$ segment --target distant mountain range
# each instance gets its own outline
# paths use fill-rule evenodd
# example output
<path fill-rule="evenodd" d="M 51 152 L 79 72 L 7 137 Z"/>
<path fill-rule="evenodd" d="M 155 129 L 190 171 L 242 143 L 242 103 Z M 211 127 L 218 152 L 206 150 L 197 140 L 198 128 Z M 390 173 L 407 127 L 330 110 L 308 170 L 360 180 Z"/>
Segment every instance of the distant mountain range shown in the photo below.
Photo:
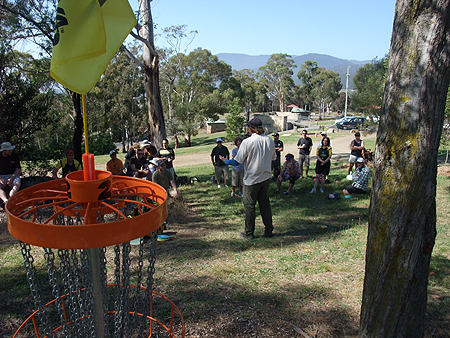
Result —
<path fill-rule="evenodd" d="M 341 59 L 327 55 L 310 53 L 298 56 L 292 56 L 293 61 L 294 60 L 297 67 L 293 69 L 294 73 L 293 77 L 295 84 L 300 84 L 300 80 L 297 78 L 297 74 L 301 66 L 306 60 L 315 61 L 317 62 L 319 67 L 323 67 L 329 70 L 339 73 L 344 90 L 345 87 L 347 68 L 350 65 L 349 76 L 349 89 L 353 89 L 353 77 L 361 66 L 371 62 L 370 60 L 361 61 Z M 271 55 L 261 55 L 255 56 L 243 54 L 231 53 L 220 53 L 216 55 L 219 59 L 232 66 L 233 70 L 250 69 L 257 72 L 261 66 L 265 65 Z"/>

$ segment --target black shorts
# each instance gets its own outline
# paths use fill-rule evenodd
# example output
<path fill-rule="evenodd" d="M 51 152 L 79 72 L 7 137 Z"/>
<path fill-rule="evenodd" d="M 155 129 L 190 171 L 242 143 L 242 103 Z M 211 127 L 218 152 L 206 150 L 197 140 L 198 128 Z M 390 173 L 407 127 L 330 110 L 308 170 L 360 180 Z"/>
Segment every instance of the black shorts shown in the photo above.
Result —
<path fill-rule="evenodd" d="M 277 159 L 273 161 L 272 162 L 272 170 L 276 170 L 280 171 L 281 167 L 281 159 Z"/>
<path fill-rule="evenodd" d="M 363 190 L 355 187 L 352 185 L 350 185 L 345 188 L 349 194 L 363 194 L 367 192 Z"/>
<path fill-rule="evenodd" d="M 315 170 L 316 174 L 328 175 L 330 170 L 330 161 L 323 165 L 320 164 L 322 163 L 318 160 L 317 159 L 316 166 Z"/>

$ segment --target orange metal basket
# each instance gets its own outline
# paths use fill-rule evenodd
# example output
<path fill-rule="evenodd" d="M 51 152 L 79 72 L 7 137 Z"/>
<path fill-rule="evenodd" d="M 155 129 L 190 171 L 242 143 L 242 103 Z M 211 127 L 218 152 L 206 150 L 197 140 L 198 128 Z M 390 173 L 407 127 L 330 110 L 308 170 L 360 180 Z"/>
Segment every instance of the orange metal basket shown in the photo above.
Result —
<path fill-rule="evenodd" d="M 145 180 L 122 176 L 113 176 L 108 172 L 96 169 L 90 180 L 84 181 L 85 172 L 79 171 L 68 174 L 66 178 L 39 184 L 20 191 L 10 198 L 6 206 L 9 231 L 15 238 L 19 239 L 29 282 L 36 310 L 19 328 L 14 337 L 34 335 L 38 337 L 91 337 L 101 338 L 110 336 L 119 337 L 151 337 L 157 328 L 169 333 L 169 337 L 184 336 L 185 332 L 184 321 L 178 308 L 166 297 L 152 290 L 157 237 L 157 230 L 167 218 L 167 191 L 159 185 Z M 35 264 L 36 251 L 32 246 L 43 248 L 43 256 L 48 274 L 48 281 L 42 281 L 36 271 L 44 266 Z M 155 309 L 162 310 L 164 318 L 170 318 L 168 325 L 156 319 Z M 129 241 L 140 238 L 139 244 L 133 252 Z M 155 307 L 155 297 L 164 300 Z M 165 310 L 163 303 L 169 304 Z M 49 289 L 52 297 L 48 298 Z"/>

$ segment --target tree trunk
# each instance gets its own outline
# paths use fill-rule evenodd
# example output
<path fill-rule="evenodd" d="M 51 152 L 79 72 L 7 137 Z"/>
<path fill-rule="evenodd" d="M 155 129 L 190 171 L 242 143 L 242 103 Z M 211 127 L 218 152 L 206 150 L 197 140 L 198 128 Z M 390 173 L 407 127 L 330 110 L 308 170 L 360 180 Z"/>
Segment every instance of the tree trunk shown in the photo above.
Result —
<path fill-rule="evenodd" d="M 190 147 L 191 145 L 191 135 L 189 132 L 185 134 L 185 147 Z"/>
<path fill-rule="evenodd" d="M 369 223 L 364 286 L 361 314 L 360 337 L 384 338 L 423 337 L 430 260 L 436 234 L 436 190 L 437 152 L 442 129 L 445 103 L 450 75 L 449 12 L 450 2 L 442 0 L 429 1 L 407 0 L 398 0 L 389 55 L 389 63 L 380 122 L 377 138 L 373 184 L 369 214 Z"/>
<path fill-rule="evenodd" d="M 82 163 L 82 156 L 83 150 L 82 151 L 83 128 L 83 116 L 81 100 L 81 95 L 77 93 L 70 91 L 70 95 L 73 103 L 74 123 L 73 147 L 75 155 L 75 159 Z"/>
<path fill-rule="evenodd" d="M 143 42 L 143 57 L 145 77 L 145 87 L 148 98 L 147 102 L 150 125 L 149 136 L 149 140 L 153 142 L 157 148 L 162 147 L 162 140 L 166 137 L 166 133 L 159 83 L 159 58 L 151 53 L 150 49 Z M 154 49 L 154 42 L 153 23 L 150 4 L 151 0 L 139 0 L 139 6 L 143 24 L 140 30 L 140 36 L 147 40 Z"/>

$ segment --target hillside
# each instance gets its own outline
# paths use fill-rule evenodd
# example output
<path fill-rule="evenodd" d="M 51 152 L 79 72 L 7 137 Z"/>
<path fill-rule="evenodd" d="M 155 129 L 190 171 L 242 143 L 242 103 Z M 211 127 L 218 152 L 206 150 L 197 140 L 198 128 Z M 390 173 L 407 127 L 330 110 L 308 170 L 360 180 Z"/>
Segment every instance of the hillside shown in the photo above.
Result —
<path fill-rule="evenodd" d="M 366 60 L 362 61 L 341 59 L 327 55 L 311 53 L 298 56 L 293 55 L 292 57 L 297 67 L 294 70 L 294 74 L 293 79 L 296 84 L 300 84 L 300 81 L 296 75 L 301 66 L 306 60 L 315 61 L 317 62 L 319 67 L 323 67 L 329 70 L 331 70 L 340 74 L 342 84 L 344 89 L 345 86 L 347 67 L 350 66 L 349 77 L 349 89 L 353 89 L 353 77 L 357 72 L 360 67 L 372 61 Z M 251 69 L 257 72 L 261 66 L 265 65 L 270 56 L 271 55 L 260 55 L 256 56 L 243 54 L 231 53 L 220 53 L 216 56 L 221 60 L 232 66 L 233 70 Z"/>

